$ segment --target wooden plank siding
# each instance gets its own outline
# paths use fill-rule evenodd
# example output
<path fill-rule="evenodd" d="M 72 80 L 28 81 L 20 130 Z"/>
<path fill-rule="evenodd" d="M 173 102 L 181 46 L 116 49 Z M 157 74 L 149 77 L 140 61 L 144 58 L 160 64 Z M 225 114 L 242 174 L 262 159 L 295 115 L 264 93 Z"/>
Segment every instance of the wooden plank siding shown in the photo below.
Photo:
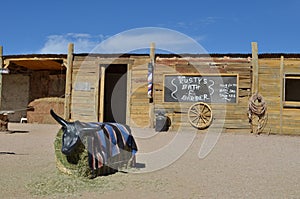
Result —
<path fill-rule="evenodd" d="M 151 125 L 150 113 L 152 105 L 155 113 L 161 110 L 165 111 L 172 121 L 171 130 L 175 130 L 181 127 L 195 129 L 189 122 L 187 113 L 190 106 L 195 103 L 189 102 L 180 103 L 176 102 L 164 102 L 163 96 L 164 88 L 164 75 L 169 74 L 238 74 L 238 99 L 237 103 L 229 104 L 210 104 L 214 118 L 212 124 L 209 128 L 223 128 L 225 132 L 245 132 L 250 133 L 250 127 L 247 115 L 249 99 L 255 90 L 252 89 L 253 77 L 252 61 L 251 58 L 228 57 L 215 57 L 211 58 L 197 57 L 156 56 L 153 77 L 153 102 L 148 99 L 147 92 L 147 85 L 148 65 L 150 61 L 150 56 L 146 55 L 128 55 L 124 57 L 103 56 L 103 55 L 88 57 L 80 55 L 74 56 L 72 75 L 71 110 L 71 120 L 94 121 L 98 121 L 102 114 L 103 114 L 100 103 L 101 98 L 100 93 L 101 88 L 100 81 L 101 74 L 99 66 L 105 64 L 127 64 L 127 85 L 127 109 L 126 120 L 127 124 L 133 127 L 145 128 Z M 276 58 L 263 58 L 258 55 L 258 91 L 264 98 L 267 104 L 267 108 L 268 120 L 263 132 L 265 133 L 284 134 L 299 134 L 300 124 L 300 108 L 281 107 L 282 103 L 281 98 L 283 92 L 281 82 L 284 75 L 280 75 L 280 66 L 281 62 L 280 57 Z M 283 73 L 291 73 L 300 74 L 300 58 L 289 58 L 284 59 Z M 85 82 L 90 86 L 87 91 L 75 89 L 78 82 Z M 207 132 L 204 130 L 199 130 L 199 132 Z"/>
<path fill-rule="evenodd" d="M 126 114 L 128 124 L 137 127 L 145 127 L 149 125 L 149 116 L 148 118 L 149 111 L 148 107 L 149 101 L 147 97 L 147 75 L 149 59 L 149 56 L 112 57 L 107 57 L 102 55 L 96 56 L 97 55 L 89 56 L 81 56 L 79 55 L 74 57 L 72 76 L 72 91 L 71 114 L 71 120 L 92 121 L 99 121 L 103 112 L 100 101 L 101 100 L 100 89 L 105 87 L 100 86 L 101 78 L 100 65 L 121 64 L 127 64 L 128 66 L 127 77 L 129 78 L 127 88 L 128 102 L 127 110 L 128 114 Z M 89 85 L 90 89 L 88 90 L 80 90 L 76 89 L 76 84 L 85 83 Z"/>
<path fill-rule="evenodd" d="M 91 121 L 99 121 L 103 112 L 100 101 L 100 67 L 101 65 L 118 64 L 129 64 L 131 59 L 125 58 L 120 58 L 117 56 L 104 57 L 95 55 L 87 56 L 75 55 L 74 58 L 73 68 L 72 75 L 72 91 L 71 118 L 72 120 Z M 77 85 L 82 83 L 86 83 L 90 89 L 84 90 L 76 89 Z"/>
<path fill-rule="evenodd" d="M 131 88 L 128 88 L 128 89 L 130 93 L 129 112 L 130 110 L 129 119 L 129 125 L 133 127 L 138 127 L 142 128 L 149 127 L 150 123 L 149 116 L 149 99 L 147 95 L 147 89 L 148 83 L 147 79 L 148 71 L 148 64 L 150 61 L 150 57 L 148 56 L 131 56 L 131 60 L 132 58 L 134 60 L 131 66 L 130 74 L 131 78 Z"/>
<path fill-rule="evenodd" d="M 95 60 L 86 60 L 82 57 L 75 57 L 73 65 L 72 78 L 72 90 L 71 97 L 72 95 L 71 106 L 71 120 L 90 121 L 98 121 L 98 103 L 99 89 L 98 91 L 99 85 L 99 67 Z M 84 83 L 90 87 L 85 90 L 75 88 Z"/>
<path fill-rule="evenodd" d="M 185 102 L 181 103 L 173 102 L 163 102 L 163 74 L 185 74 L 190 73 L 198 74 L 200 73 L 204 75 L 207 74 L 239 74 L 239 92 L 238 103 L 234 104 L 210 104 L 213 114 L 214 119 L 211 127 L 225 128 L 228 131 L 249 131 L 249 125 L 247 116 L 248 100 L 251 94 L 251 61 L 247 58 L 242 59 L 240 58 L 220 58 L 211 60 L 206 58 L 156 58 L 156 65 L 154 73 L 155 77 L 154 88 L 155 86 L 155 110 L 158 111 L 163 109 L 171 119 L 172 123 L 172 128 L 176 129 L 180 127 L 193 128 L 189 122 L 187 113 L 190 106 L 195 103 Z"/>
<path fill-rule="evenodd" d="M 268 121 L 266 126 L 264 130 L 265 133 L 284 134 L 300 134 L 300 109 L 294 108 L 282 107 L 282 118 L 280 118 L 281 100 L 281 92 L 284 92 L 279 88 L 281 88 L 280 69 L 280 58 L 276 58 L 270 59 L 259 59 L 259 83 L 260 85 L 259 90 L 265 99 L 267 104 Z M 283 75 L 283 79 L 285 73 L 291 73 L 300 74 L 300 59 L 292 58 L 284 59 Z M 282 123 L 282 127 L 280 127 L 280 123 Z M 280 128 L 283 130 L 280 133 Z"/>

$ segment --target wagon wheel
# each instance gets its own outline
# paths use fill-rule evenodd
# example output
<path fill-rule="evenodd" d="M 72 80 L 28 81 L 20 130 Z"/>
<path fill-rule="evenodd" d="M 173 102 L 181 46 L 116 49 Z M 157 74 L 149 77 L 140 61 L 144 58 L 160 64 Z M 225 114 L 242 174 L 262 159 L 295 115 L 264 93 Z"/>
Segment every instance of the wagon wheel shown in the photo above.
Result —
<path fill-rule="evenodd" d="M 201 129 L 207 128 L 211 123 L 212 121 L 212 111 L 209 105 L 205 103 L 201 102 L 200 102 L 193 104 L 189 109 L 188 113 L 188 117 L 190 124 L 196 128 Z"/>

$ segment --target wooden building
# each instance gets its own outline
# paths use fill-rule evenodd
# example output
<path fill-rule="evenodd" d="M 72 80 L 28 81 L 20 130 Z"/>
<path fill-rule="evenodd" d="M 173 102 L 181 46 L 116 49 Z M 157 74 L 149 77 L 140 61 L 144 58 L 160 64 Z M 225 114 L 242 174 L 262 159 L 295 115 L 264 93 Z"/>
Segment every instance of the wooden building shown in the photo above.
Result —
<path fill-rule="evenodd" d="M 212 115 L 211 120 L 207 128 L 221 128 L 226 132 L 250 132 L 251 129 L 248 116 L 249 100 L 253 94 L 258 93 L 262 95 L 267 107 L 266 114 L 262 130 L 264 133 L 285 134 L 300 134 L 298 118 L 300 118 L 300 94 L 298 90 L 300 83 L 300 54 L 258 54 L 257 44 L 252 42 L 252 52 L 248 54 L 219 54 L 209 55 L 185 54 L 181 55 L 169 54 L 155 54 L 155 49 L 152 44 L 149 54 L 73 54 L 73 45 L 69 45 L 69 53 L 55 61 L 59 63 L 59 67 L 49 69 L 48 74 L 59 73 L 65 77 L 64 96 L 64 117 L 70 120 L 93 121 L 115 121 L 128 124 L 133 127 L 148 128 L 155 128 L 157 115 L 162 111 L 171 121 L 170 130 L 195 128 L 189 114 L 193 105 L 200 101 L 208 105 Z M 3 75 L 2 94 L 7 86 L 4 80 L 5 75 Z M 3 61 L 14 57 L 2 57 Z M 28 92 L 33 92 L 30 86 Z M 28 102 L 33 99 L 29 97 Z M 35 98 L 44 96 L 35 96 Z M 13 66 L 9 65 L 9 69 Z"/>
<path fill-rule="evenodd" d="M 1 96 L 0 101 L 1 107 L 1 111 L 13 113 L 14 114 L 8 114 L 9 121 L 14 122 L 20 122 L 22 117 L 26 118 L 31 112 L 27 112 L 29 103 L 37 99 L 53 97 L 59 98 L 64 96 L 65 92 L 66 68 L 66 55 L 43 55 L 39 54 L 25 55 L 14 55 L 2 56 L 2 47 L 0 47 L 1 51 L 0 61 L 1 71 L 0 80 Z M 42 122 L 48 123 L 51 118 L 49 117 L 46 121 L 40 120 Z M 46 112 L 41 112 L 41 117 Z M 38 110 L 35 110 L 36 115 Z"/>

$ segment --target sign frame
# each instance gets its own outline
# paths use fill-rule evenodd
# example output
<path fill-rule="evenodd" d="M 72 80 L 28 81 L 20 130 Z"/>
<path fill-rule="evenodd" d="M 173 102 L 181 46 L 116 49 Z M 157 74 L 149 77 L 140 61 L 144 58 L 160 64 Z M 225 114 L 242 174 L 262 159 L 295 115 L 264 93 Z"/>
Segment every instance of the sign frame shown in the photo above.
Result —
<path fill-rule="evenodd" d="M 228 103 L 216 102 L 211 102 L 207 104 L 238 104 L 239 98 L 239 74 L 237 73 L 211 73 L 201 74 L 191 73 L 187 73 L 179 74 L 173 73 L 171 74 L 163 74 L 163 83 L 162 98 L 162 102 L 165 103 L 193 103 L 193 101 L 181 101 L 175 102 L 169 101 L 165 101 L 165 91 L 166 87 L 165 86 L 166 76 L 182 76 L 201 77 L 221 77 L 235 77 L 236 79 L 236 93 L 235 102 Z M 194 103 L 198 102 L 202 102 L 200 101 L 194 101 Z"/>

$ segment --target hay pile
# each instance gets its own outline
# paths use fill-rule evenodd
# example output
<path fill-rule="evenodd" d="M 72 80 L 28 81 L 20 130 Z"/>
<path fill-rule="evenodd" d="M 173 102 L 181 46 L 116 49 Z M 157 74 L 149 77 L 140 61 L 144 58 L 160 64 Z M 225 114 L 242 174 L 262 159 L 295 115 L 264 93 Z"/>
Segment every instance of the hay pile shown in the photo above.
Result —
<path fill-rule="evenodd" d="M 54 143 L 55 152 L 57 167 L 60 171 L 66 174 L 71 175 L 86 177 L 89 177 L 90 171 L 88 164 L 88 153 L 84 146 L 85 145 L 80 145 L 76 151 L 72 154 L 70 156 L 66 156 L 61 152 L 62 142 L 62 134 L 63 134 L 62 130 L 59 130 L 56 136 Z"/>
<path fill-rule="evenodd" d="M 35 99 L 34 101 L 30 102 L 28 106 L 33 107 L 34 111 L 27 111 L 27 117 L 28 123 L 51 124 L 57 124 L 57 122 L 53 119 L 49 113 L 52 108 L 57 114 L 62 115 L 64 114 L 64 98 L 52 97 L 48 97 L 46 98 Z"/>

